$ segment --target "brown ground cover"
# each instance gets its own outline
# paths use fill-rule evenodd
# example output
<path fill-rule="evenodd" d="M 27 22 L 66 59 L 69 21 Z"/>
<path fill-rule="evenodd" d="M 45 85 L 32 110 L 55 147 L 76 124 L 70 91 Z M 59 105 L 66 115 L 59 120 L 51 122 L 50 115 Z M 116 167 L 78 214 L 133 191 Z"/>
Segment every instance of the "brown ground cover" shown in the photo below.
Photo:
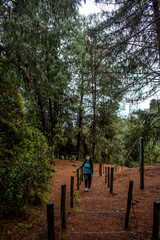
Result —
<path fill-rule="evenodd" d="M 55 221 L 56 239 L 79 240 L 95 239 L 112 240 L 128 240 L 132 239 L 147 240 L 151 239 L 153 219 L 153 204 L 154 200 L 160 200 L 160 164 L 145 167 L 145 176 L 144 189 L 140 191 L 139 174 L 139 168 L 128 169 L 128 168 L 119 169 L 114 175 L 113 194 L 111 194 L 104 180 L 104 174 L 100 178 L 98 169 L 99 165 L 94 163 L 94 173 L 92 183 L 91 192 L 84 192 L 84 183 L 80 184 L 79 196 L 76 197 L 78 202 L 72 210 L 69 208 L 70 198 L 70 177 L 75 174 L 76 165 L 78 166 L 82 163 L 75 161 L 58 160 L 57 158 L 55 167 L 56 171 L 56 177 L 51 182 L 51 191 L 49 200 L 53 200 L 55 205 Z M 0 218 L 0 223 L 1 227 L 0 232 L 2 240 L 17 240 L 21 239 L 26 240 L 47 240 L 47 232 L 46 207 L 40 207 L 38 216 L 30 221 L 19 218 L 6 219 Z M 67 220 L 67 227 L 66 231 L 61 231 L 60 227 L 61 223 L 60 212 L 61 184 L 66 184 L 67 190 L 66 210 Z M 130 179 L 134 181 L 133 188 L 133 202 L 129 222 L 129 229 L 125 231 L 124 225 L 128 191 L 129 183 Z M 75 182 L 75 190 L 76 188 L 76 180 Z M 18 223 L 23 223 L 23 225 Z"/>

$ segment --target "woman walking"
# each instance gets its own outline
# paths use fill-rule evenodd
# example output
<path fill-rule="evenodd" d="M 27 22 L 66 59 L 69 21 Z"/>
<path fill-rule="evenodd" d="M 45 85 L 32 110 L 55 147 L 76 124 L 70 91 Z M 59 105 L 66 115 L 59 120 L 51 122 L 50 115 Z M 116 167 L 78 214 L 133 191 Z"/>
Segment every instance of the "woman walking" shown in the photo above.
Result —
<path fill-rule="evenodd" d="M 88 191 L 89 192 L 91 188 L 91 182 L 93 175 L 93 164 L 91 160 L 90 156 L 87 156 L 85 160 L 81 166 L 76 169 L 80 169 L 80 168 L 84 167 L 84 171 L 85 185 L 85 191 Z"/>

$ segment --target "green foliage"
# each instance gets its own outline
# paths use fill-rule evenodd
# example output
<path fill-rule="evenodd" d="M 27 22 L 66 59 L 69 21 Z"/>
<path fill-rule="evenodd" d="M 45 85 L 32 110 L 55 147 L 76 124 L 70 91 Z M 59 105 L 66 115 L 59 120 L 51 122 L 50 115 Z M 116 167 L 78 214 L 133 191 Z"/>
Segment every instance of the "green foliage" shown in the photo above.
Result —
<path fill-rule="evenodd" d="M 30 204 L 40 204 L 43 199 L 43 194 L 49 190 L 48 185 L 48 181 L 51 176 L 49 168 L 49 161 L 51 157 L 49 151 L 46 139 L 41 132 L 29 123 L 25 122 L 24 99 L 18 90 L 16 74 L 12 69 L 12 64 L 8 61 L 1 58 L 0 93 L 1 104 L 0 109 L 0 129 L 1 133 L 0 142 L 0 189 L 1 203 L 3 207 L 3 213 L 6 214 L 10 213 L 19 214 L 26 207 Z"/>
<path fill-rule="evenodd" d="M 159 71 L 160 49 L 160 44 L 159 37 L 160 31 L 159 27 L 160 23 L 160 15 L 159 0 L 146 0 L 142 1 L 138 0 L 129 1 L 123 0 L 119 1 L 111 0 L 104 0 L 104 4 L 109 5 L 116 4 L 116 8 L 111 11 L 103 11 L 102 16 L 102 20 L 98 27 L 95 27 L 95 31 L 103 32 L 103 47 L 106 43 L 107 56 L 112 66 L 112 72 L 115 72 L 116 79 L 119 79 L 126 92 L 129 93 L 129 101 L 136 99 L 145 99 L 159 92 L 159 85 L 156 84 L 159 82 Z M 96 0 L 97 3 L 102 1 L 100 0 Z"/>
<path fill-rule="evenodd" d="M 25 229 L 31 229 L 32 228 L 32 224 L 28 224 L 18 223 L 18 226 Z"/>
<path fill-rule="evenodd" d="M 74 204 L 78 204 L 80 200 L 80 198 L 79 191 L 75 191 L 74 196 Z"/>
<path fill-rule="evenodd" d="M 81 212 L 84 211 L 80 208 L 77 207 L 73 210 L 76 212 Z"/>
<path fill-rule="evenodd" d="M 160 108 L 160 100 L 152 99 L 150 102 L 150 111 L 153 111 L 151 112 L 156 111 Z"/>
<path fill-rule="evenodd" d="M 120 144 L 121 151 L 119 153 L 119 158 L 123 158 L 123 161 L 125 165 L 130 167 L 139 165 L 139 138 L 143 136 L 144 142 L 144 155 L 145 163 L 146 165 L 151 164 L 158 162 L 159 162 L 159 143 L 160 137 L 159 139 L 160 123 L 160 113 L 155 104 L 154 107 L 150 107 L 150 109 L 143 111 L 138 110 L 138 111 L 133 113 L 134 117 L 133 116 L 127 119 L 123 120 L 122 119 L 121 129 L 118 134 L 118 138 L 120 138 L 119 144 Z M 153 101 L 152 99 L 150 106 L 152 106 L 152 103 L 159 102 L 157 101 Z"/>
<path fill-rule="evenodd" d="M 144 153 L 145 157 L 145 163 L 151 165 L 155 163 L 160 163 L 160 140 L 158 141 L 154 141 L 152 140 L 146 145 Z"/>

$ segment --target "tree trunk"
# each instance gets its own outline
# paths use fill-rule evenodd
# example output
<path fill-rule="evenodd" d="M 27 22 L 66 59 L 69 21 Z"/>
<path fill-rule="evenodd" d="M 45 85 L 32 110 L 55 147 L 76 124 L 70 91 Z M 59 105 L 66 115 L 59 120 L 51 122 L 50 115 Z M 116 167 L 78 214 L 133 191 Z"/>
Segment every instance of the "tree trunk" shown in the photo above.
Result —
<path fill-rule="evenodd" d="M 52 143 L 53 133 L 53 127 L 54 129 L 53 122 L 53 117 L 52 104 L 51 98 L 49 98 L 48 102 L 49 100 L 49 107 L 50 121 L 50 127 L 51 137 L 52 135 L 51 139 L 51 143 Z"/>
<path fill-rule="evenodd" d="M 79 108 L 78 117 L 78 125 L 77 123 L 78 127 L 77 142 L 77 160 L 81 159 L 80 158 L 80 153 L 81 137 L 82 128 L 83 114 L 83 108 L 82 110 L 83 104 L 84 88 L 83 71 L 82 73 L 81 88 L 81 96 Z"/>
<path fill-rule="evenodd" d="M 96 99 L 97 97 L 96 92 L 97 88 L 96 75 L 96 47 L 94 46 L 95 47 L 94 58 L 92 62 L 92 91 L 93 107 L 93 112 L 92 129 L 92 157 L 94 162 L 95 160 L 95 154 L 96 142 L 96 138 L 95 140 L 96 136 Z"/>
<path fill-rule="evenodd" d="M 40 116 L 42 124 L 43 129 L 44 133 L 46 129 L 46 124 L 44 110 L 42 102 L 42 99 L 41 94 L 38 88 L 36 80 L 34 78 L 35 93 L 35 95 L 37 99 L 36 98 L 37 102 L 37 103 L 39 107 L 40 111 Z"/>
<path fill-rule="evenodd" d="M 92 85 L 93 91 L 92 90 L 93 94 L 93 115 L 92 130 L 92 157 L 94 162 L 95 160 L 95 152 L 96 142 L 95 137 L 96 121 L 96 78 L 94 75 L 93 83 L 93 87 Z"/>

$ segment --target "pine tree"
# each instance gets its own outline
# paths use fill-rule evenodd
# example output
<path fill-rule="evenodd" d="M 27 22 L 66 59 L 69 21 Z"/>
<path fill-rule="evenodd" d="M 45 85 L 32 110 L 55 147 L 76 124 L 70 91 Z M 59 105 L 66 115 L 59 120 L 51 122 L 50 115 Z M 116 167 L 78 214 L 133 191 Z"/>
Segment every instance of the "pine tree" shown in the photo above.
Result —
<path fill-rule="evenodd" d="M 70 79 L 66 66 L 67 66 L 61 57 L 61 46 L 66 38 L 73 32 L 71 25 L 76 15 L 76 9 L 80 1 L 67 1 L 63 2 L 59 1 L 48 1 L 30 0 L 26 2 L 24 1 L 3 1 L 2 5 L 5 13 L 2 17 L 2 25 L 3 29 L 1 49 L 2 53 L 6 53 L 12 57 L 14 62 L 17 73 L 23 77 L 24 81 L 22 85 L 23 89 L 23 93 L 28 103 L 30 102 L 32 106 L 31 115 L 35 110 L 42 123 L 42 130 L 49 136 L 51 144 L 54 136 L 54 129 L 59 120 L 59 107 L 61 104 L 62 97 Z"/>
<path fill-rule="evenodd" d="M 115 9 L 111 12 L 103 12 L 103 22 L 98 26 L 97 31 L 100 31 L 104 33 L 103 38 L 104 43 L 106 43 L 106 55 L 111 58 L 113 69 L 119 79 L 122 80 L 124 87 L 124 91 L 128 92 L 132 95 L 129 99 L 144 99 L 158 92 L 159 88 L 158 82 L 159 82 L 160 38 L 160 4 L 158 0 L 154 0 L 150 1 L 146 0 L 142 1 L 109 1 L 95 1 L 98 2 L 102 2 L 111 6 L 116 5 Z"/>

